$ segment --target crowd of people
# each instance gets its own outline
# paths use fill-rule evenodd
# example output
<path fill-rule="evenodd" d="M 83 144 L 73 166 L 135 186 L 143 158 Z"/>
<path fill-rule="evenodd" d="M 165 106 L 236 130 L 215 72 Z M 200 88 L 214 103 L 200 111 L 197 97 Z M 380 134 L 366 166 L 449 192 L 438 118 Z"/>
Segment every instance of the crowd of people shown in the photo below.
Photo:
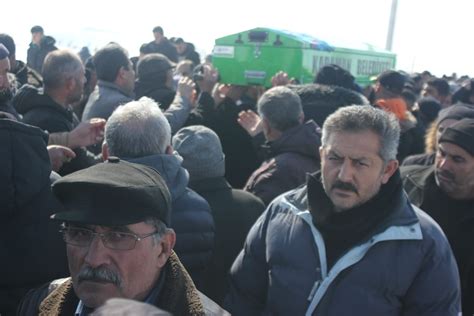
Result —
<path fill-rule="evenodd" d="M 26 64 L 16 59 L 16 44 L 9 34 L 0 34 L 0 137 L 2 141 L 0 250 L 5 258 L 0 265 L 0 315 L 8 315 L 288 315 L 474 315 L 474 167 L 474 79 L 455 76 L 438 78 L 427 72 L 411 74 L 391 69 L 377 75 L 371 85 L 362 88 L 348 71 L 333 63 L 320 69 L 312 84 L 295 84 L 283 70 L 273 76 L 271 88 L 222 84 L 210 58 L 202 62 L 193 45 L 180 38 L 166 38 L 160 25 L 152 29 L 154 40 L 140 46 L 140 56 L 131 57 L 119 43 L 109 43 L 90 55 L 86 48 L 79 53 L 55 47 L 54 37 L 45 35 L 42 26 L 34 26 Z"/>

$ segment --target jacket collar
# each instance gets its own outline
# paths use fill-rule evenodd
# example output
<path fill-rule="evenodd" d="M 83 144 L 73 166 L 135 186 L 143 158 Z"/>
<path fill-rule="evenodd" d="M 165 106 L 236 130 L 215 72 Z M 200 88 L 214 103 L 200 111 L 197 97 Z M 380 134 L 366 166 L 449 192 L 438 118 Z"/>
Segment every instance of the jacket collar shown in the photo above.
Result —
<path fill-rule="evenodd" d="M 165 267 L 166 271 L 164 283 L 159 296 L 155 301 L 153 305 L 170 312 L 174 315 L 204 315 L 204 308 L 199 297 L 199 293 L 191 279 L 176 255 L 173 251 Z M 64 282 L 42 301 L 39 308 L 39 315 L 74 315 L 79 301 L 73 289 L 71 277 Z"/>
<path fill-rule="evenodd" d="M 99 88 L 100 87 L 115 90 L 124 95 L 132 98 L 134 97 L 133 93 L 130 93 L 126 91 L 115 83 L 102 80 L 98 80 L 97 84 Z"/>

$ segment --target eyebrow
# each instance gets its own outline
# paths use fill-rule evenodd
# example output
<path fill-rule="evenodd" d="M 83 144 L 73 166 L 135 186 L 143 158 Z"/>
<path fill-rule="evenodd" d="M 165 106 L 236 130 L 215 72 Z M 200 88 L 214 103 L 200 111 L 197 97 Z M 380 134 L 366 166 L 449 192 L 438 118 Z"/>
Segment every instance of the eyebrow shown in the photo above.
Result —
<path fill-rule="evenodd" d="M 355 161 L 371 161 L 370 158 L 366 157 L 348 157 L 350 160 Z M 345 157 L 339 154 L 334 150 L 333 149 L 329 149 L 328 154 L 331 154 L 339 158 L 342 158 Z"/>

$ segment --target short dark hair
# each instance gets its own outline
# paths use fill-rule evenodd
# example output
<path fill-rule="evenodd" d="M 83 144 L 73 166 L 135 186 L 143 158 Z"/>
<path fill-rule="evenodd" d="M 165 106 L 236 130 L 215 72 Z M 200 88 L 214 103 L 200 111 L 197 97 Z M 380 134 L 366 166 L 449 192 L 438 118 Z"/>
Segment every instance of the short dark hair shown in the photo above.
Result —
<path fill-rule="evenodd" d="M 114 82 L 117 77 L 119 71 L 122 66 L 127 70 L 129 70 L 130 61 L 129 61 L 127 52 L 124 48 L 117 44 L 111 43 L 97 51 L 93 58 L 93 62 L 95 66 L 98 79 L 103 80 L 109 82 Z"/>
<path fill-rule="evenodd" d="M 4 45 L 8 50 L 10 54 L 10 55 L 14 55 L 16 51 L 16 46 L 14 41 L 12 37 L 5 33 L 1 33 L 0 36 L 0 43 Z M 13 65 L 12 66 L 13 68 Z"/>
<path fill-rule="evenodd" d="M 153 33 L 161 33 L 159 34 L 164 35 L 163 28 L 161 26 L 157 26 L 153 28 Z"/>
<path fill-rule="evenodd" d="M 67 50 L 56 50 L 49 53 L 45 58 L 42 70 L 43 81 L 45 89 L 56 89 L 62 87 L 66 80 L 76 76 L 78 71 L 82 71 L 82 62 L 77 54 L 71 51 Z"/>
<path fill-rule="evenodd" d="M 369 104 L 368 100 L 363 95 L 352 90 L 337 86 L 333 86 L 314 84 L 304 84 L 302 85 L 289 85 L 288 87 L 298 94 L 302 103 L 305 120 L 313 120 L 321 127 L 328 116 L 337 110 L 338 108 L 355 104 Z"/>
<path fill-rule="evenodd" d="M 432 78 L 427 81 L 427 85 L 434 87 L 440 95 L 445 96 L 449 95 L 450 91 L 450 87 L 448 82 L 446 80 L 438 78 Z"/>
<path fill-rule="evenodd" d="M 32 34 L 35 33 L 44 33 L 44 31 L 42 27 L 38 25 L 36 25 L 31 28 L 31 32 Z"/>
<path fill-rule="evenodd" d="M 176 44 L 181 44 L 185 43 L 183 39 L 179 37 L 180 38 L 176 38 L 174 42 Z"/>
<path fill-rule="evenodd" d="M 149 44 L 147 43 L 145 43 L 140 46 L 139 52 L 143 54 L 148 54 L 153 53 L 153 51 Z"/>
<path fill-rule="evenodd" d="M 291 128 L 300 124 L 300 118 L 303 113 L 301 101 L 300 97 L 295 92 L 284 86 L 278 86 L 266 91 L 259 100 L 257 105 L 260 116 L 266 118 L 270 126 L 278 131 L 283 132 Z"/>
<path fill-rule="evenodd" d="M 319 84 L 332 85 L 339 86 L 348 89 L 354 89 L 354 84 L 355 78 L 351 75 L 349 71 L 337 65 L 333 64 L 328 64 L 330 65 L 326 65 L 319 70 L 313 82 Z"/>

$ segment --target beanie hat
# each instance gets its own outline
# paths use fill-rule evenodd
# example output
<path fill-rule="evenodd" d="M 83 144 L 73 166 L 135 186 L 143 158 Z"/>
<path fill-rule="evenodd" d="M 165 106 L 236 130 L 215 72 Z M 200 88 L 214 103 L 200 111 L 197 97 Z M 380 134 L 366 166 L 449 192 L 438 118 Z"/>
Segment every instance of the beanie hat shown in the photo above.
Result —
<path fill-rule="evenodd" d="M 438 117 L 438 123 L 442 122 L 443 120 L 448 119 L 460 120 L 464 118 L 474 118 L 474 106 L 472 106 L 465 104 L 455 104 L 451 106 L 440 111 Z"/>
<path fill-rule="evenodd" d="M 465 150 L 473 156 L 474 156 L 474 119 L 463 119 L 451 126 L 444 131 L 439 140 L 439 143 L 445 142 L 449 142 L 459 146 Z"/>
<path fill-rule="evenodd" d="M 164 55 L 157 53 L 148 54 L 139 61 L 137 67 L 137 75 L 139 79 L 144 80 L 149 79 L 153 79 L 156 74 L 165 72 L 176 67 L 176 64 L 172 62 Z"/>
<path fill-rule="evenodd" d="M 427 119 L 430 122 L 434 121 L 437 117 L 440 110 L 441 110 L 441 106 L 439 102 L 435 99 L 431 97 L 425 97 L 420 99 L 417 103 L 418 103 L 419 110 Z"/>
<path fill-rule="evenodd" d="M 173 147 L 183 158 L 182 166 L 188 170 L 191 181 L 207 178 L 218 177 L 223 177 L 225 174 L 225 158 L 219 138 L 216 133 L 206 127 L 199 125 L 195 125 L 180 129 L 172 138 L 172 143 Z"/>

